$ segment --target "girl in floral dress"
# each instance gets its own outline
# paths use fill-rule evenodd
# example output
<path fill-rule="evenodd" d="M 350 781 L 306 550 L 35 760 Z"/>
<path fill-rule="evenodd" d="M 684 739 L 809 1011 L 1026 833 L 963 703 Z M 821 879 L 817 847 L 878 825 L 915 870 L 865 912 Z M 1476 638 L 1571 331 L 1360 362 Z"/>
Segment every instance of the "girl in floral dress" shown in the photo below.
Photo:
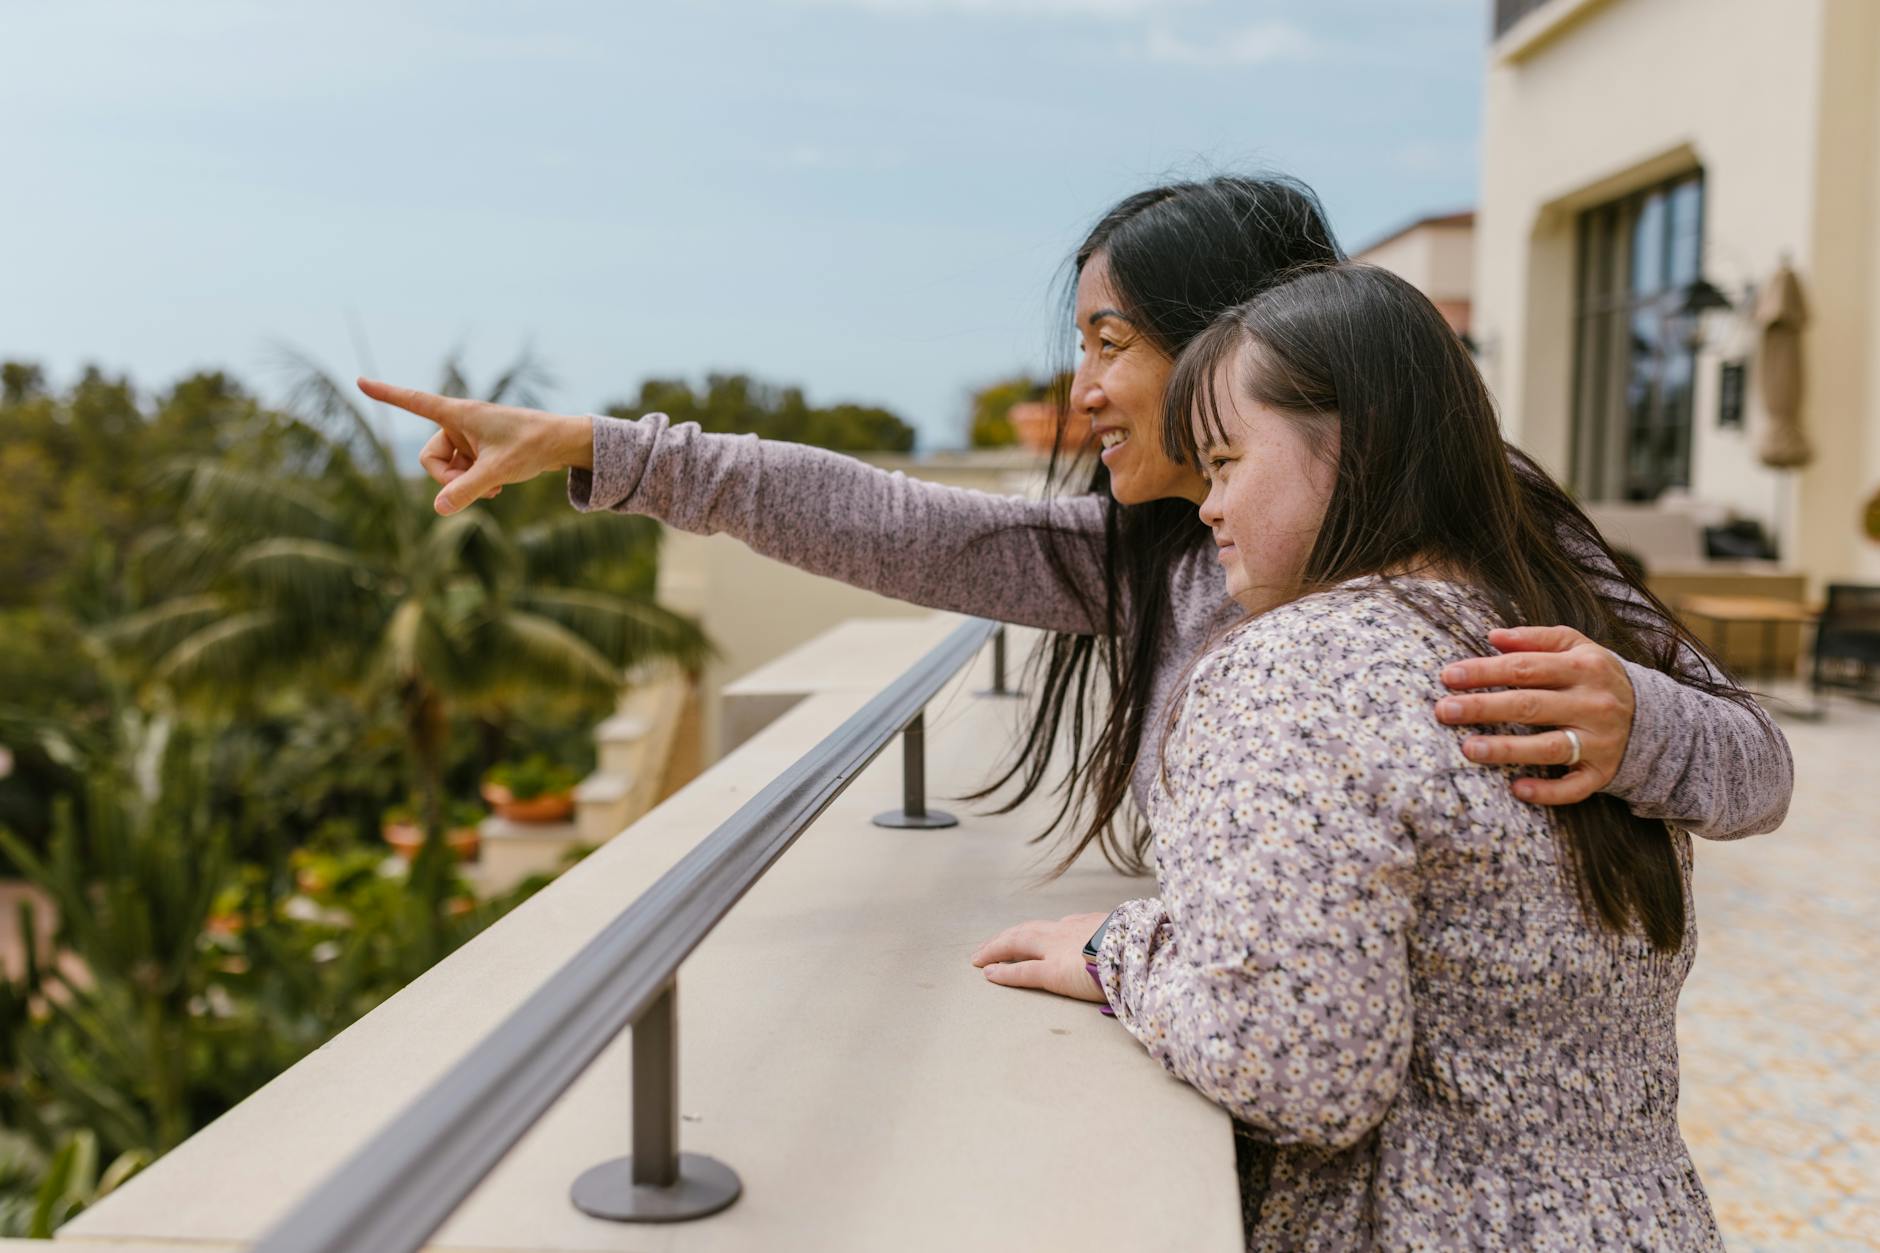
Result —
<path fill-rule="evenodd" d="M 1463 346 L 1414 287 L 1379 269 L 1341 264 L 1304 273 L 1225 315 L 1184 353 L 1172 378 L 1165 436 L 1170 454 L 1201 466 L 1210 483 L 1203 506 L 1232 597 L 1249 615 L 1200 657 L 1167 725 L 1160 785 L 1150 803 L 1159 892 L 1101 916 L 1020 925 L 987 943 L 973 958 L 993 981 L 1106 1000 L 1120 1023 L 1166 1068 L 1227 1109 L 1256 1151 L 1241 1154 L 1250 1249 L 1718 1249 L 1722 1241 L 1677 1125 L 1676 1000 L 1696 950 L 1688 835 L 1603 796 L 1552 810 L 1518 801 L 1508 783 L 1523 768 L 1475 765 L 1461 752 L 1462 733 L 1431 716 L 1447 667 L 1479 651 L 1490 629 L 1515 621 L 1563 622 L 1625 659 L 1740 698 L 1696 657 L 1696 643 L 1643 588 L 1616 586 L 1599 535 L 1569 504 L 1513 474 L 1491 402 Z"/>

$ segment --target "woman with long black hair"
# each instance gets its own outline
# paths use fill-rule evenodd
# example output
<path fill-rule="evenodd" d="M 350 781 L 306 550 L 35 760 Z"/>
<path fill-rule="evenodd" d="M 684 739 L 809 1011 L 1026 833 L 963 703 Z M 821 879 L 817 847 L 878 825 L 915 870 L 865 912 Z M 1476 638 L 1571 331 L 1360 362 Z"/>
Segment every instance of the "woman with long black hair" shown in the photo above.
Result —
<path fill-rule="evenodd" d="M 1479 651 L 1493 628 L 1527 618 L 1566 622 L 1631 663 L 1670 676 L 1697 647 L 1686 628 L 1620 573 L 1592 525 L 1548 479 L 1511 466 L 1486 387 L 1434 306 L 1404 280 L 1374 267 L 1337 265 L 1293 277 L 1227 314 L 1183 352 L 1170 388 L 1167 454 L 1205 470 L 1211 486 L 1198 511 L 1243 620 L 1198 659 L 1159 738 L 1163 767 L 1150 803 L 1159 894 L 1119 905 L 1091 939 L 1088 925 L 1020 924 L 974 954 L 993 982 L 1107 1001 L 1119 1022 L 1167 1068 L 1229 1111 L 1258 1151 L 1241 1154 L 1251 1249 L 1722 1249 L 1709 1202 L 1678 1130 L 1677 996 L 1696 952 L 1688 835 L 1604 795 L 1553 809 L 1519 802 L 1508 784 L 1527 769 L 1487 770 L 1464 756 L 1460 734 L 1428 717 L 1446 667 Z M 1750 697 L 1714 679 L 1685 677 L 1719 701 L 1749 709 Z"/>
<path fill-rule="evenodd" d="M 999 496 L 913 480 L 831 452 L 748 436 L 711 435 L 653 414 L 635 421 L 549 414 L 440 397 L 362 379 L 364 392 L 439 423 L 421 458 L 439 484 L 438 509 L 451 513 L 506 484 L 566 466 L 574 506 L 649 514 L 686 531 L 732 534 L 765 555 L 903 600 L 1045 629 L 1034 713 L 1017 759 L 986 794 L 1016 780 L 1014 804 L 1047 787 L 1060 797 L 1052 828 L 1065 834 L 1064 865 L 1094 842 L 1120 868 L 1143 869 L 1148 830 L 1125 802 L 1144 800 L 1160 766 L 1155 727 L 1189 658 L 1236 614 L 1194 506 L 1206 489 L 1198 473 L 1166 456 L 1157 434 L 1164 389 L 1176 356 L 1215 316 L 1300 268 L 1339 260 L 1340 252 L 1314 194 L 1289 178 L 1219 177 L 1166 185 L 1126 198 L 1102 217 L 1075 254 L 1074 323 L 1083 351 L 1069 391 L 1067 421 L 1092 424 L 1102 442 L 1099 466 L 1054 455 L 1046 499 Z M 1479 763 L 1568 765 L 1565 776 L 1519 780 L 1522 799 L 1561 805 L 1604 790 L 1644 816 L 1664 818 L 1716 839 L 1772 830 L 1785 814 L 1793 775 L 1786 747 L 1763 714 L 1619 657 L 1567 628 L 1538 624 L 1490 636 L 1499 654 L 1458 663 L 1436 717 L 1456 725 L 1518 723 L 1552 730 L 1471 738 L 1467 750 Z"/>

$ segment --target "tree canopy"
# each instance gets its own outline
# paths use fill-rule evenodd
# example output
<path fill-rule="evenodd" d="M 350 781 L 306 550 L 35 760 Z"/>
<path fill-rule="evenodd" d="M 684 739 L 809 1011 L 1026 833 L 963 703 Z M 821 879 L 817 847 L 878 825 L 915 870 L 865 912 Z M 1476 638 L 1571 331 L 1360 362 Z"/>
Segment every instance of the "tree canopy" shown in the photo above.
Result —
<path fill-rule="evenodd" d="M 665 413 L 675 422 L 694 422 L 710 433 L 753 433 L 765 438 L 793 441 L 845 452 L 909 452 L 915 447 L 916 431 L 902 419 L 885 408 L 846 403 L 823 407 L 810 405 L 800 387 L 768 385 L 745 374 L 708 374 L 702 392 L 685 379 L 659 378 L 645 380 L 633 402 L 616 404 L 605 411 L 609 416 L 631 419 L 655 412 Z"/>

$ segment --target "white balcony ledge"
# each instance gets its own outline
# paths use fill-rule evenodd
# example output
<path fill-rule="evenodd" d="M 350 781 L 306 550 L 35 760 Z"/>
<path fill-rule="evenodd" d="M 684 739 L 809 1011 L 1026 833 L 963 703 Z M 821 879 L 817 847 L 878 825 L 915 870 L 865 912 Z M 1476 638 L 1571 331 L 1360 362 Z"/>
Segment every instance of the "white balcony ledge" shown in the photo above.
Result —
<path fill-rule="evenodd" d="M 985 655 L 927 708 L 929 804 L 961 814 L 959 828 L 922 832 L 879 830 L 868 819 L 901 802 L 898 740 L 821 817 L 683 966 L 679 980 L 683 1148 L 719 1157 L 742 1175 L 745 1196 L 721 1215 L 678 1226 L 624 1226 L 586 1218 L 568 1203 L 569 1185 L 584 1168 L 628 1151 L 628 1052 L 624 1033 L 435 1235 L 438 1250 L 840 1250 L 1239 1249 L 1241 1241 L 1229 1119 L 1161 1069 L 1094 1005 L 993 987 L 966 960 L 976 942 L 1015 920 L 1102 908 L 1154 888 L 1091 863 L 1040 887 L 1039 806 L 991 819 L 944 798 L 984 781 L 1026 706 L 971 694 L 990 685 Z M 482 936 L 58 1233 L 69 1247 L 208 1249 L 245 1245 L 380 1128 L 695 843 L 939 641 L 958 620 L 939 617 L 844 624 L 739 685 L 777 714 L 742 746 Z"/>

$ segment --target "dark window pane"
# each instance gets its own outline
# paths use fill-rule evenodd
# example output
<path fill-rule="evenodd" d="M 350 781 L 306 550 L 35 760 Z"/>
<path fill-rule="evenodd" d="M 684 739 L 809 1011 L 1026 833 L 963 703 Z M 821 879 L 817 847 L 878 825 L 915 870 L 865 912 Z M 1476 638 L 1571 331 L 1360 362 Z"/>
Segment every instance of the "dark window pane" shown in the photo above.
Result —
<path fill-rule="evenodd" d="M 1702 272 L 1703 182 L 1699 174 L 1682 177 L 1585 212 L 1580 223 L 1573 413 L 1573 486 L 1587 499 L 1655 500 L 1666 487 L 1689 485 L 1692 395 L 1695 366 L 1688 322 L 1676 315 L 1685 287 Z"/>

